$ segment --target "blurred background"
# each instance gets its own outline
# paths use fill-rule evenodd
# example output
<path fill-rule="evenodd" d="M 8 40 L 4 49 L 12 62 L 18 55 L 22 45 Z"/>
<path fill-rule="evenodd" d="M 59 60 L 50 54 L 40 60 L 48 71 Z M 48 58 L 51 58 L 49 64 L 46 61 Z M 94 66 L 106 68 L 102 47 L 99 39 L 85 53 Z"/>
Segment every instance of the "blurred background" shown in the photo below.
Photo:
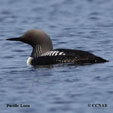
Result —
<path fill-rule="evenodd" d="M 113 109 L 113 57 L 113 0 L 47 0 L 0 0 L 0 113 L 40 113 L 105 113 L 111 113 Z M 90 65 L 82 66 L 56 66 L 52 68 L 39 68 L 35 69 L 27 66 L 26 63 L 27 58 L 30 56 L 32 49 L 31 47 L 27 45 L 20 42 L 8 42 L 6 39 L 20 36 L 29 29 L 40 29 L 44 31 L 51 37 L 53 44 L 53 48 L 65 48 L 85 50 L 89 51 L 93 53 L 106 59 L 110 60 L 110 62 L 101 64 Z M 28 108 L 7 108 L 5 104 L 27 104 L 31 106 Z M 88 104 L 107 104 L 109 107 L 88 107 Z"/>

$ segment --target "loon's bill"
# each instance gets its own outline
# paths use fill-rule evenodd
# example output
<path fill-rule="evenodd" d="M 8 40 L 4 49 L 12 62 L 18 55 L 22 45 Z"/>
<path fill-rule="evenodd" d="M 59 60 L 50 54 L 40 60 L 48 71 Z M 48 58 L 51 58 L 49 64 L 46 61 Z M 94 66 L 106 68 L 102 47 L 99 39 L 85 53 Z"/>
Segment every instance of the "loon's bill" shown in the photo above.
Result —
<path fill-rule="evenodd" d="M 49 36 L 44 32 L 40 30 L 30 30 L 26 32 L 23 36 L 16 38 L 10 38 L 6 40 L 15 41 L 20 41 L 28 44 L 32 46 L 33 48 L 31 55 L 28 59 L 27 62 L 27 64 L 32 65 L 47 65 L 63 63 L 81 64 L 85 64 L 90 63 L 90 64 L 97 63 L 101 63 L 108 62 L 108 60 L 106 60 L 93 54 L 86 51 L 79 50 L 65 49 L 57 49 L 53 50 L 52 42 Z"/>

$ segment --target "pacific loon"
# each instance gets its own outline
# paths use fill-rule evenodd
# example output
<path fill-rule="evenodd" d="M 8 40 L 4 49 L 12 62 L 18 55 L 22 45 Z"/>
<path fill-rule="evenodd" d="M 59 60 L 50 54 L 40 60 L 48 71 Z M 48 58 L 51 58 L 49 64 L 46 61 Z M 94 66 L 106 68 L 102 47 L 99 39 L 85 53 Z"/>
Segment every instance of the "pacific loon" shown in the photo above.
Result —
<path fill-rule="evenodd" d="M 20 41 L 28 44 L 32 46 L 33 48 L 31 55 L 28 59 L 27 62 L 27 64 L 32 65 L 48 65 L 61 63 L 65 63 L 80 64 L 85 64 L 102 63 L 109 61 L 107 60 L 106 60 L 93 54 L 88 52 L 88 51 L 77 50 L 69 49 L 54 49 L 53 51 L 53 48 L 51 40 L 49 36 L 44 32 L 40 30 L 38 30 L 32 29 L 34 30 L 30 30 L 26 32 L 23 36 L 15 38 L 9 38 L 6 40 L 15 41 Z"/>

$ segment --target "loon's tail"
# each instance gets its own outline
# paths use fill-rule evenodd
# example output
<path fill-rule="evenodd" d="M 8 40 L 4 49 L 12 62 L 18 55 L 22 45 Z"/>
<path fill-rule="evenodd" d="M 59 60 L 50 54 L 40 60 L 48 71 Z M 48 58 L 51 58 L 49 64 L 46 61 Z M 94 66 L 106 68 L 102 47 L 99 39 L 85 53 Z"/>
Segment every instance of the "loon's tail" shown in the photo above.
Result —
<path fill-rule="evenodd" d="M 104 59 L 100 57 L 97 57 L 96 62 L 99 63 L 109 62 L 109 60 Z"/>

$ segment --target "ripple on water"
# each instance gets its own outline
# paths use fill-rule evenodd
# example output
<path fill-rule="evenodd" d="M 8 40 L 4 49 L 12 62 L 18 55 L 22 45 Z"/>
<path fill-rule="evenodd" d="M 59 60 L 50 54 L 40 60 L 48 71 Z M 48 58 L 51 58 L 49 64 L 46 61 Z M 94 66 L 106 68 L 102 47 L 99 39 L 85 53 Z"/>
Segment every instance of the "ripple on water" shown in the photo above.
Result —
<path fill-rule="evenodd" d="M 112 45 L 113 39 L 113 6 L 112 8 L 113 1 L 109 0 L 109 2 L 105 0 L 77 0 L 53 0 L 47 1 L 43 0 L 39 1 L 35 0 L 0 0 L 0 54 L 1 52 L 0 59 L 0 108 L 1 112 L 5 113 L 9 113 L 13 112 L 18 113 L 22 112 L 25 113 L 31 112 L 36 113 L 76 113 L 83 113 L 99 112 L 108 113 L 113 111 L 112 105 L 113 95 L 112 97 L 113 91 L 112 92 L 113 84 L 113 65 L 112 61 L 113 57 L 112 53 L 113 43 Z M 31 52 L 30 46 L 17 42 L 12 42 L 6 41 L 6 38 L 17 37 L 21 35 L 29 29 L 41 29 L 45 31 L 51 38 L 53 42 L 55 48 L 65 48 L 78 49 L 90 51 L 106 59 L 110 60 L 110 62 L 102 64 L 88 65 L 81 66 L 69 65 L 60 65 L 50 66 L 42 67 L 44 66 L 39 66 L 35 68 L 26 66 L 26 61 Z M 4 106 L 8 103 L 25 104 L 29 104 L 32 106 L 30 108 L 26 108 L 18 109 L 14 108 L 8 109 Z M 87 107 L 89 103 L 104 103 L 108 105 L 107 109 L 96 108 L 94 112 L 94 109 Z"/>

